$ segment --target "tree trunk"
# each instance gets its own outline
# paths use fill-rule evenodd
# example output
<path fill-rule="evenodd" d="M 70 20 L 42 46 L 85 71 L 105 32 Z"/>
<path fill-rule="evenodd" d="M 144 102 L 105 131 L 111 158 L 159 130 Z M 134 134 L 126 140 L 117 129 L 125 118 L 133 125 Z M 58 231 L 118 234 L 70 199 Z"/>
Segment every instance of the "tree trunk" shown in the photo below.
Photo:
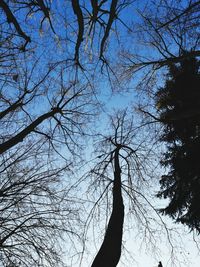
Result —
<path fill-rule="evenodd" d="M 121 187 L 121 170 L 119 162 L 119 148 L 117 147 L 115 151 L 114 160 L 114 164 L 115 168 L 114 173 L 113 199 L 113 206 L 111 215 L 105 235 L 104 240 L 98 253 L 93 262 L 92 267 L 116 267 L 119 261 L 121 254 L 122 237 L 123 231 L 124 212 L 124 208 Z"/>

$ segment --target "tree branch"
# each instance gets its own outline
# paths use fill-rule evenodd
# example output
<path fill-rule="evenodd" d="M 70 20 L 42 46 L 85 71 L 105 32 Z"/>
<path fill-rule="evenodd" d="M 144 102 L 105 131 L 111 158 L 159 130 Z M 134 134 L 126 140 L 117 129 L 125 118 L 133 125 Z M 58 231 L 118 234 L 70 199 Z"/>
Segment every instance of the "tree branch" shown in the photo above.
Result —
<path fill-rule="evenodd" d="M 107 23 L 105 32 L 101 42 L 100 51 L 100 58 L 103 58 L 103 54 L 105 46 L 105 43 L 109 35 L 109 33 L 111 29 L 111 27 L 115 17 L 116 17 L 116 9 L 118 1 L 119 0 L 112 0 L 110 11 L 110 15 Z"/>
<path fill-rule="evenodd" d="M 165 27 L 171 23 L 178 19 L 184 15 L 189 12 L 195 7 L 199 5 L 200 5 L 200 1 L 196 1 L 198 2 L 192 4 L 189 6 L 182 12 L 181 13 L 170 20 L 163 24 L 159 27 L 156 29 L 158 30 Z"/>
<path fill-rule="evenodd" d="M 23 130 L 20 132 L 18 134 L 7 141 L 1 144 L 0 145 L 0 154 L 1 154 L 8 150 L 19 143 L 20 142 L 22 142 L 25 137 L 35 130 L 35 128 L 39 125 L 44 121 L 49 118 L 54 116 L 55 114 L 60 112 L 60 108 L 55 108 L 51 111 L 49 112 L 44 114 L 39 117 Z"/>
<path fill-rule="evenodd" d="M 84 28 L 84 23 L 82 11 L 80 7 L 79 0 L 71 0 L 74 13 L 77 17 L 78 21 L 78 33 L 77 40 L 75 48 L 75 60 L 76 60 L 78 64 L 79 62 L 79 51 L 82 40 L 83 42 Z"/>
<path fill-rule="evenodd" d="M 9 7 L 5 2 L 6 1 L 2 0 L 0 2 L 0 6 L 3 10 L 5 13 L 6 14 L 8 23 L 12 23 L 14 26 L 19 35 L 26 40 L 26 44 L 25 45 L 29 42 L 31 42 L 31 41 L 30 37 L 25 34 L 21 28 L 17 20 L 13 14 Z"/>

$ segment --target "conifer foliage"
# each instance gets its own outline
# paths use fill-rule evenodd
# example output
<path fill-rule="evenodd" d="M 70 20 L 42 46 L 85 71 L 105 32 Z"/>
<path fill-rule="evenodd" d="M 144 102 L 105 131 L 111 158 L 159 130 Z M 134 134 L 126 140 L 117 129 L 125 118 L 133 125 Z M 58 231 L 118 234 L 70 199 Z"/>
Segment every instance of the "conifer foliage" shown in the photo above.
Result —
<path fill-rule="evenodd" d="M 169 204 L 161 212 L 171 217 L 177 221 L 186 224 L 192 230 L 197 230 L 200 234 L 200 74 L 199 70 L 200 62 L 195 58 L 190 58 L 183 61 L 178 64 L 172 64 L 169 68 L 168 78 L 164 87 L 160 89 L 156 95 L 156 101 L 160 120 L 163 125 L 163 129 L 161 137 L 161 141 L 163 141 L 167 144 L 167 148 L 162 160 L 161 164 L 169 170 L 167 174 L 162 176 L 160 180 L 161 189 L 157 197 L 169 198 Z"/>

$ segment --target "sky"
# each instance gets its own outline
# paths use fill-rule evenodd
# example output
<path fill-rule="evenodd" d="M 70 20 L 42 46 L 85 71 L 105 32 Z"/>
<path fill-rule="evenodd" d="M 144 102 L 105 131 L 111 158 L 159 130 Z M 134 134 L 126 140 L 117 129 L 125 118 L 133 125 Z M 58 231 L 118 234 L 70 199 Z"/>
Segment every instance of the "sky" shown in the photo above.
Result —
<path fill-rule="evenodd" d="M 143 236 L 145 235 L 145 231 L 138 232 L 138 226 L 132 226 L 127 230 L 125 230 L 123 239 L 127 248 L 122 252 L 122 256 L 118 265 L 118 267 L 157 267 L 159 262 L 162 261 L 163 267 L 200 267 L 200 254 L 198 248 L 199 241 L 196 233 L 191 233 L 188 228 L 180 224 L 174 223 L 173 220 L 165 216 L 162 216 L 162 220 L 166 223 L 166 226 L 170 229 L 174 228 L 174 232 L 172 234 L 174 249 L 173 254 L 172 252 L 170 244 L 166 235 L 157 236 L 157 239 L 150 244 L 147 239 L 146 244 L 143 240 Z M 128 106 L 131 110 L 137 103 L 137 96 L 133 93 L 134 87 L 134 83 L 130 83 L 130 89 L 128 92 L 119 94 L 113 94 L 112 96 L 108 96 L 108 94 L 102 94 L 100 100 L 104 101 L 105 106 L 102 112 L 102 121 L 107 122 L 106 117 L 107 115 L 112 113 L 114 109 L 122 109 Z M 86 257 L 87 260 L 83 261 L 82 265 L 83 267 L 91 265 L 92 261 L 96 254 L 93 244 L 88 243 L 88 249 L 92 255 Z M 155 198 L 154 203 L 156 208 L 164 207 L 164 201 Z M 155 188 L 152 192 L 152 199 L 160 186 L 155 184 Z M 103 237 L 102 235 L 96 246 L 96 252 L 100 247 Z M 196 237 L 198 244 L 195 243 L 193 239 L 193 234 L 197 236 Z M 135 220 L 132 216 L 130 220 Z M 125 218 L 125 225 L 127 220 Z"/>
<path fill-rule="evenodd" d="M 192 234 L 189 234 L 187 229 L 182 227 L 181 225 L 172 224 L 172 220 L 165 217 L 162 218 L 170 228 L 179 227 L 177 237 L 173 236 L 175 238 L 179 241 L 182 237 L 182 245 L 186 252 L 181 248 L 176 248 L 174 257 L 178 259 L 178 261 L 171 260 L 171 253 L 169 243 L 165 234 L 157 237 L 157 239 L 152 242 L 153 246 L 147 245 L 149 244 L 142 241 L 145 234 L 144 228 L 140 229 L 134 222 L 132 217 L 127 217 L 125 221 L 124 242 L 126 242 L 126 246 L 130 253 L 130 254 L 122 252 L 122 257 L 118 267 L 158 267 L 158 261 L 162 261 L 164 267 L 200 267 L 200 256 L 193 240 Z M 128 106 L 133 110 L 131 106 L 138 100 L 134 91 L 135 82 L 132 81 L 129 85 L 129 91 L 118 94 L 117 93 L 110 95 L 109 84 L 110 83 L 99 81 L 97 76 L 97 82 L 99 82 L 99 87 L 101 94 L 96 95 L 104 104 L 102 109 L 101 122 L 102 122 L 101 126 L 104 128 L 107 115 L 111 113 L 113 109 L 121 109 Z M 72 53 L 72 48 L 63 42 L 57 49 L 55 54 L 55 48 L 53 44 L 47 40 L 47 45 L 44 38 L 48 37 L 45 34 L 41 37 L 44 43 L 42 45 L 33 42 L 35 46 L 39 45 L 38 55 L 42 51 L 42 47 L 46 45 L 48 46 L 49 52 L 47 49 L 44 56 L 47 57 L 43 60 L 48 60 L 48 56 L 51 55 L 54 60 L 58 58 L 61 60 L 63 56 L 65 58 Z M 92 262 L 92 258 L 94 257 L 96 252 L 93 243 L 88 243 L 87 248 L 89 251 L 89 255 L 85 254 L 81 267 L 87 267 Z M 135 9 L 142 7 L 137 1 L 136 8 L 132 8 L 127 11 L 123 11 L 123 17 L 126 21 L 133 17 L 133 22 L 139 22 L 136 15 Z M 64 37 L 71 33 L 69 33 L 61 28 L 60 25 L 56 25 L 56 29 Z M 127 39 L 125 34 L 122 39 L 126 42 L 126 46 L 134 47 L 134 43 Z M 117 43 L 111 41 L 110 55 L 114 54 Z M 100 238 L 96 245 L 97 250 L 102 242 Z M 159 200 L 155 200 L 155 205 L 159 207 L 160 203 Z M 160 251 L 159 253 L 154 249 L 154 245 L 158 247 Z M 79 267 L 79 264 L 75 263 L 72 267 Z M 59 2 L 58 3 L 59 8 L 62 8 Z M 41 70 L 43 67 L 41 63 L 40 63 Z M 122 24 L 119 29 L 123 29 Z M 131 259 L 131 266 L 130 265 L 129 259 Z M 65 15 L 70 17 L 69 13 Z M 70 77 L 70 73 L 66 75 Z M 176 265 L 172 265 L 173 261 Z M 157 190 L 158 185 L 155 185 Z M 179 265 L 176 264 L 179 260 Z M 156 230 L 156 223 L 155 225 L 155 232 Z M 92 236 L 92 229 L 90 233 Z M 151 193 L 154 194 L 155 190 Z M 177 245 L 176 241 L 174 245 Z M 159 83 L 162 82 L 158 80 Z M 127 214 L 128 210 L 126 210 Z M 31 32 L 31 25 L 30 30 Z"/>

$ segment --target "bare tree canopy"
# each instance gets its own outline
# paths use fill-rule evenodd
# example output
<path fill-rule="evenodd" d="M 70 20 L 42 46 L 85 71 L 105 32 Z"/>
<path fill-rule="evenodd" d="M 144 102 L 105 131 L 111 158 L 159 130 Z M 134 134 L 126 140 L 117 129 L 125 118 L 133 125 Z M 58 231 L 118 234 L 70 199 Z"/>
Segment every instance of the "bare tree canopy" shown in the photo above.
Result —
<path fill-rule="evenodd" d="M 85 266 L 84 260 L 89 255 L 87 263 L 93 266 L 115 266 L 123 263 L 126 247 L 127 233 L 133 232 L 137 234 L 149 250 L 150 244 L 154 255 L 161 235 L 167 241 L 171 263 L 177 264 L 176 252 L 180 247 L 178 242 L 174 246 L 174 237 L 179 232 L 170 225 L 170 231 L 157 208 L 158 200 L 155 196 L 161 189 L 158 182 L 161 174 L 160 157 L 167 148 L 159 140 L 163 127 L 191 119 L 194 113 L 199 116 L 198 106 L 188 111 L 186 107 L 174 115 L 171 111 L 165 116 L 159 116 L 158 105 L 166 100 L 161 89 L 165 81 L 168 68 L 178 68 L 182 64 L 196 58 L 198 63 L 200 55 L 199 38 L 200 1 L 159 0 L 161 1 L 114 0 L 1 0 L 0 5 L 0 193 L 0 265 L 22 267 Z M 156 253 L 154 266 L 161 260 L 165 267 L 165 261 Z M 134 256 L 128 260 L 128 267 L 134 265 Z M 177 196 L 174 189 L 165 197 Z M 157 92 L 162 96 L 160 101 L 155 101 Z M 95 246 L 88 247 L 89 239 Z"/>

